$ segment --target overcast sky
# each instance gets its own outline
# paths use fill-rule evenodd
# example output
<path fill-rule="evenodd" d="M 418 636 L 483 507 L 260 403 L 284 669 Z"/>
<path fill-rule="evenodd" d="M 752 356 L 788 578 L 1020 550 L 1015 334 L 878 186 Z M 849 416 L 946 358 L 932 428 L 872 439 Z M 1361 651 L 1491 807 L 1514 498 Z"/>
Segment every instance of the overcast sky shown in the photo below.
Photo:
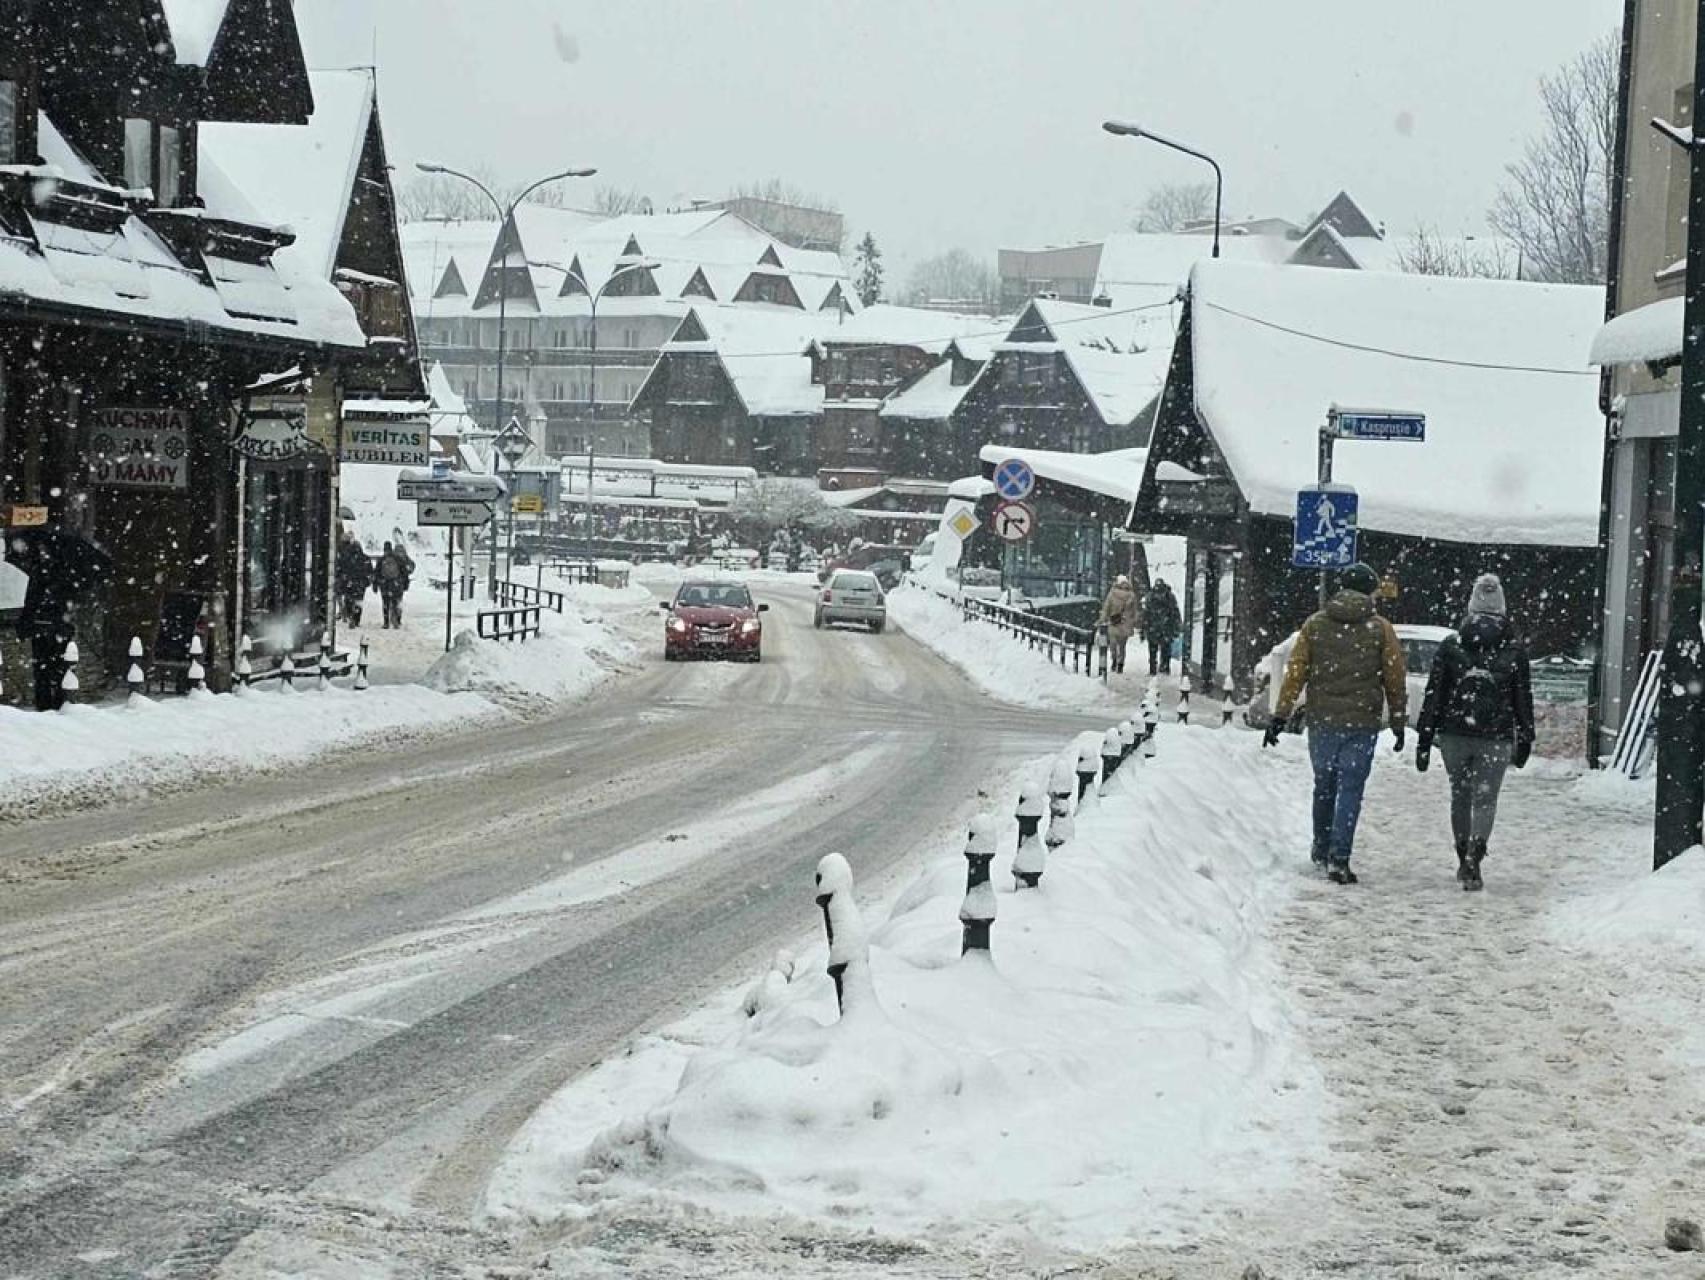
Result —
<path fill-rule="evenodd" d="M 1152 145 L 1108 137 L 1098 127 L 1107 116 L 1138 120 L 1215 154 L 1225 168 L 1227 215 L 1276 214 L 1300 220 L 1344 187 L 1393 230 L 1479 231 L 1506 164 L 1537 124 L 1536 79 L 1620 21 L 1620 0 L 939 0 L 295 0 L 312 67 L 368 65 L 377 47 L 385 128 L 401 181 L 423 157 L 521 179 L 561 166 L 597 165 L 597 180 L 642 190 L 662 206 L 723 194 L 734 183 L 778 177 L 838 202 L 854 236 L 872 229 L 898 277 L 913 259 L 959 245 L 991 259 L 996 248 L 1068 243 L 1123 226 L 1148 187 L 1209 176 L 1205 167 Z"/>

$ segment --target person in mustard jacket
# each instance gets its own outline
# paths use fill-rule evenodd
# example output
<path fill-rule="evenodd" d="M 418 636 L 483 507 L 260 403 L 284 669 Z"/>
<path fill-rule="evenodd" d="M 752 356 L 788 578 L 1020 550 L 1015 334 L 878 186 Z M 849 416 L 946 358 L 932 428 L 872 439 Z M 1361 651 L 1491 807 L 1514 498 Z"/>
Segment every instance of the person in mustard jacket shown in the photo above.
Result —
<path fill-rule="evenodd" d="M 1275 710 L 1262 745 L 1274 745 L 1306 690 L 1309 752 L 1314 774 L 1312 859 L 1337 884 L 1353 884 L 1358 881 L 1350 865 L 1363 797 L 1382 723 L 1389 723 L 1395 737 L 1395 750 L 1402 751 L 1407 717 L 1406 669 L 1402 649 L 1391 623 L 1374 612 L 1373 598 L 1379 579 L 1369 565 L 1357 564 L 1342 573 L 1338 592 L 1302 626 L 1290 656 Z"/>

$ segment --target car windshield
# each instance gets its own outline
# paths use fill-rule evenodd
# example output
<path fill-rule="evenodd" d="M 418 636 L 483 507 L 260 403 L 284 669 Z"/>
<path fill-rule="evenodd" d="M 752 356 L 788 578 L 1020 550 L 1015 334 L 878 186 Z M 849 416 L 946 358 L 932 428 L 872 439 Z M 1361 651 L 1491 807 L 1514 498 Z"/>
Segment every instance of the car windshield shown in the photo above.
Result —
<path fill-rule="evenodd" d="M 874 575 L 867 573 L 841 572 L 835 575 L 831 583 L 831 590 L 842 591 L 865 591 L 874 592 L 880 590 L 880 584 Z"/>
<path fill-rule="evenodd" d="M 1403 650 L 1407 673 L 1425 675 L 1430 671 L 1441 642 L 1437 639 L 1401 638 L 1401 646 Z"/>
<path fill-rule="evenodd" d="M 721 607 L 739 609 L 748 609 L 752 607 L 752 601 L 748 589 L 737 584 L 689 584 L 681 588 L 676 600 L 676 605 L 691 607 Z"/>

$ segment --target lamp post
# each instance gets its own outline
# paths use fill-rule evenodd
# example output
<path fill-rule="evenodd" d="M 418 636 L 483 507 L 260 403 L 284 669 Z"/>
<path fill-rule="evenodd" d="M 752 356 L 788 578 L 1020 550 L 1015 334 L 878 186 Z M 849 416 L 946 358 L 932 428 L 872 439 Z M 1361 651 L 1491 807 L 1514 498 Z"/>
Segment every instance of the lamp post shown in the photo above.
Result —
<path fill-rule="evenodd" d="M 595 511 L 593 501 L 595 481 L 596 433 L 596 378 L 598 363 L 597 313 L 599 303 L 613 284 L 619 279 L 633 272 L 656 269 L 661 263 L 650 259 L 638 259 L 619 266 L 597 290 L 593 290 L 581 272 L 550 263 L 529 263 L 559 271 L 562 275 L 578 284 L 589 300 L 589 382 L 588 405 L 589 420 L 587 441 L 586 554 L 589 563 L 594 560 L 593 547 Z"/>
<path fill-rule="evenodd" d="M 453 177 L 471 184 L 489 200 L 498 216 L 500 242 L 512 227 L 515 210 L 537 189 L 556 181 L 594 176 L 596 168 L 568 169 L 540 178 L 526 187 L 505 206 L 483 182 L 470 174 L 445 166 L 428 162 L 418 162 L 416 167 L 421 173 Z M 507 250 L 500 265 L 499 324 L 496 370 L 497 382 L 493 418 L 493 433 L 501 433 L 504 425 L 505 390 L 504 386 L 508 281 L 510 257 Z M 494 529 L 489 568 L 488 593 L 495 598 L 497 553 Z"/>
<path fill-rule="evenodd" d="M 1115 121 L 1105 121 L 1102 127 L 1107 132 L 1116 136 L 1145 139 L 1205 162 L 1211 166 L 1215 175 L 1215 206 L 1212 257 L 1220 257 L 1220 243 L 1223 177 L 1219 164 L 1207 154 L 1177 141 L 1155 133 L 1135 124 Z"/>

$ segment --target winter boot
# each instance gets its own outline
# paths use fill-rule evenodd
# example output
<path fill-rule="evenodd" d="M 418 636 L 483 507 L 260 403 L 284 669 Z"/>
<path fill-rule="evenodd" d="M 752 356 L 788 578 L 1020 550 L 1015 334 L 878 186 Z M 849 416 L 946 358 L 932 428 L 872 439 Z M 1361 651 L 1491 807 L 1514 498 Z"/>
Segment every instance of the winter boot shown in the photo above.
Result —
<path fill-rule="evenodd" d="M 1464 891 L 1478 891 L 1484 888 L 1481 873 L 1481 865 L 1487 853 L 1486 840 L 1474 840 L 1470 842 L 1466 866 L 1466 874 L 1463 880 Z"/>
<path fill-rule="evenodd" d="M 1466 883 L 1469 877 L 1469 841 L 1465 839 L 1457 839 L 1455 843 L 1455 849 L 1458 862 L 1456 878 L 1459 883 Z"/>
<path fill-rule="evenodd" d="M 1359 883 L 1358 878 L 1351 869 L 1348 862 L 1333 862 L 1328 872 L 1328 878 L 1332 883 L 1342 885 L 1353 885 Z"/>

